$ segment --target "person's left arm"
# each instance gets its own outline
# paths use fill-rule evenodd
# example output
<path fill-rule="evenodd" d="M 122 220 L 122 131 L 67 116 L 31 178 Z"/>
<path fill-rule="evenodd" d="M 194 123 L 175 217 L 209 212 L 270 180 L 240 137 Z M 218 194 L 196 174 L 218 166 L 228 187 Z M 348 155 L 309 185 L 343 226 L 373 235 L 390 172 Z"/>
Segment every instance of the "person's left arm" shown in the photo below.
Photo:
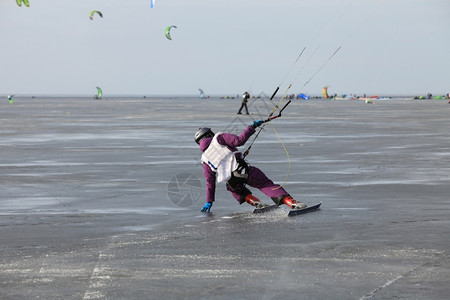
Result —
<path fill-rule="evenodd" d="M 217 140 L 221 145 L 225 145 L 233 147 L 239 147 L 244 145 L 247 141 L 255 132 L 255 128 L 259 127 L 264 121 L 260 120 L 259 121 L 255 121 L 242 132 L 239 136 L 232 134 L 228 133 L 224 133 L 218 136 Z"/>

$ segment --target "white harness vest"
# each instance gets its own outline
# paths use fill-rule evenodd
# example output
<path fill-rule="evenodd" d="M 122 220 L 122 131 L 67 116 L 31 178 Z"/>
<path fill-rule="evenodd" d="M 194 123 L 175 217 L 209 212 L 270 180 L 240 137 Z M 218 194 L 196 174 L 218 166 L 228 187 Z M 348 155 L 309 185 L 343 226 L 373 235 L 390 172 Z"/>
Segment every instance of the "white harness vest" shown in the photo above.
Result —
<path fill-rule="evenodd" d="M 218 143 L 217 136 L 222 133 L 218 132 L 213 138 L 208 148 L 203 153 L 201 158 L 202 162 L 208 164 L 212 171 L 217 174 L 217 182 L 223 182 L 228 181 L 231 177 L 233 171 L 239 166 L 236 160 L 235 153 L 230 150 L 225 146 Z"/>

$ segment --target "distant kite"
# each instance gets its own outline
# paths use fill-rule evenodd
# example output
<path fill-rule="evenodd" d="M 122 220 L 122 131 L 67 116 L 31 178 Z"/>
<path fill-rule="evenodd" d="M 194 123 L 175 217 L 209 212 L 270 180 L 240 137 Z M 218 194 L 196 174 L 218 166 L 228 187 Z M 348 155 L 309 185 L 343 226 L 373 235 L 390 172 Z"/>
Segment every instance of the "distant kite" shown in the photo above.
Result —
<path fill-rule="evenodd" d="M 297 95 L 297 99 L 301 99 L 308 100 L 311 98 L 310 96 L 303 93 L 301 93 Z"/>
<path fill-rule="evenodd" d="M 209 98 L 210 97 L 206 95 L 202 89 L 198 89 L 200 93 L 200 98 L 203 99 Z"/>
<path fill-rule="evenodd" d="M 101 12 L 97 10 L 92 10 L 89 15 L 89 17 L 92 21 L 95 13 L 97 13 L 102 19 L 103 17 L 103 16 Z"/>
<path fill-rule="evenodd" d="M 12 95 L 8 95 L 8 99 L 10 103 L 14 103 L 13 98 L 15 95 L 14 94 Z"/>
<path fill-rule="evenodd" d="M 170 32 L 172 28 L 177 28 L 177 26 L 173 25 L 169 26 L 167 26 L 165 30 L 165 35 L 167 39 L 171 40 Z"/>
<path fill-rule="evenodd" d="M 23 5 L 21 4 L 24 3 L 26 7 L 29 7 L 29 0 L 16 0 L 17 5 L 19 6 Z"/>
<path fill-rule="evenodd" d="M 151 8 L 153 8 L 156 0 L 151 0 Z"/>
<path fill-rule="evenodd" d="M 97 91 L 97 95 L 94 96 L 95 99 L 102 99 L 102 95 L 103 93 L 101 88 L 100 87 L 96 87 Z"/>
<path fill-rule="evenodd" d="M 331 97 L 328 95 L 328 86 L 324 86 L 322 90 L 322 93 L 323 97 L 328 99 L 329 98 Z"/>

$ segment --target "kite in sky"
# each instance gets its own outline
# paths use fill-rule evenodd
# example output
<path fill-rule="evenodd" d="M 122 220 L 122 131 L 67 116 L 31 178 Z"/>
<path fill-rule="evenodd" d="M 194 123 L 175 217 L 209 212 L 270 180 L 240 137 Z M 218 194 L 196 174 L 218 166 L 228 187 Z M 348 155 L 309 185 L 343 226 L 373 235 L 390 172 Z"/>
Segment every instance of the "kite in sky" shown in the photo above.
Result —
<path fill-rule="evenodd" d="M 102 19 L 103 17 L 103 16 L 101 12 L 97 10 L 92 10 L 89 15 L 89 17 L 92 21 L 95 13 L 97 13 Z"/>
<path fill-rule="evenodd" d="M 16 4 L 17 2 L 18 6 L 21 6 L 23 2 L 25 5 L 25 6 L 29 7 L 29 0 L 16 0 Z"/>
<path fill-rule="evenodd" d="M 170 31 L 173 28 L 177 28 L 177 26 L 173 25 L 169 26 L 167 26 L 165 30 L 165 35 L 167 39 L 171 40 Z"/>

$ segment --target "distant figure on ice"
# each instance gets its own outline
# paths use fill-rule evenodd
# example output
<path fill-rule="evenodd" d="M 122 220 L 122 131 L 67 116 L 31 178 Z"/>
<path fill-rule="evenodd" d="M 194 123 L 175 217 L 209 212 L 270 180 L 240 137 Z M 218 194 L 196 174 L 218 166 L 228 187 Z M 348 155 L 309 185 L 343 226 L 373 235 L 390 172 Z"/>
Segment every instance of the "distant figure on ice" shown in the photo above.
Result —
<path fill-rule="evenodd" d="M 245 92 L 244 93 L 242 97 L 242 103 L 240 108 L 237 114 L 241 114 L 242 109 L 245 107 L 246 112 L 247 116 L 249 114 L 247 104 L 249 97 L 250 99 L 250 95 L 247 91 Z"/>
<path fill-rule="evenodd" d="M 220 132 L 216 134 L 209 128 L 200 128 L 195 134 L 194 138 L 203 153 L 201 158 L 203 165 L 203 170 L 206 181 L 206 203 L 201 210 L 203 212 L 209 212 L 215 199 L 215 194 L 216 182 L 226 182 L 226 188 L 240 204 L 245 202 L 257 208 L 262 208 L 269 205 L 260 202 L 245 185 L 257 188 L 263 193 L 271 198 L 278 205 L 285 204 L 292 209 L 298 209 L 307 207 L 302 202 L 296 201 L 279 185 L 272 182 L 259 168 L 249 165 L 243 158 L 242 153 L 238 152 L 237 147 L 243 146 L 250 137 L 255 133 L 255 129 L 265 122 L 260 120 L 254 122 L 249 126 L 238 136 L 233 134 Z"/>

